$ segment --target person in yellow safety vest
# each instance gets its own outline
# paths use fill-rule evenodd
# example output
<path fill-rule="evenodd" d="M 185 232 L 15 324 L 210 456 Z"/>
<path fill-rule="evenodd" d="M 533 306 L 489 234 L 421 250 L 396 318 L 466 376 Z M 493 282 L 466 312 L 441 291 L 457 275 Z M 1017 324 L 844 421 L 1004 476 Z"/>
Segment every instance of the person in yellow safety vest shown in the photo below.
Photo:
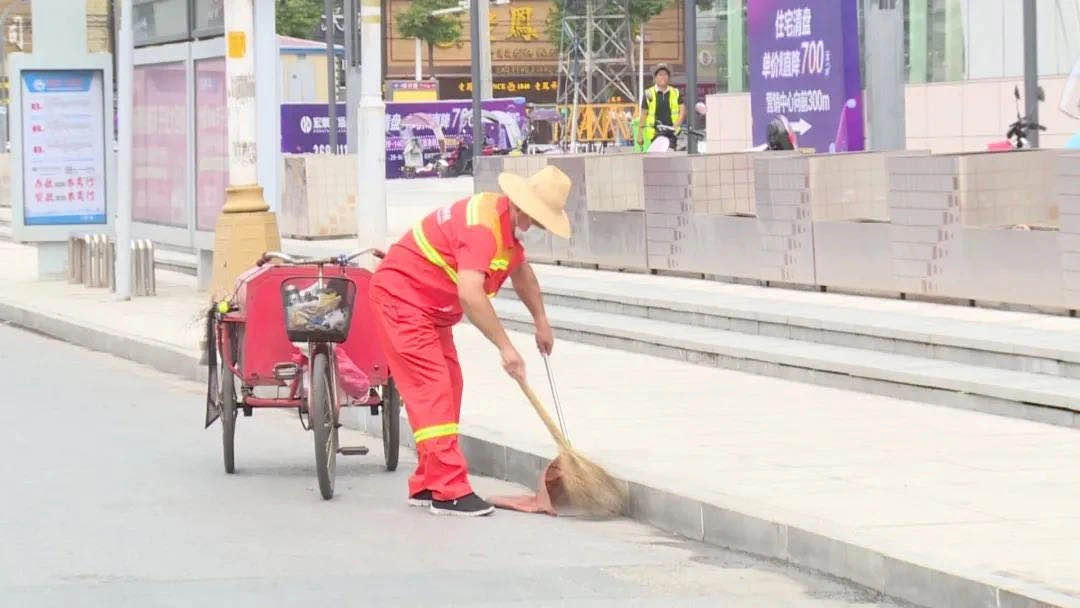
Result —
<path fill-rule="evenodd" d="M 666 65 L 661 64 L 654 70 L 654 85 L 645 90 L 641 110 L 644 114 L 643 128 L 641 132 L 644 140 L 639 142 L 646 150 L 657 135 L 655 124 L 666 125 L 675 128 L 675 133 L 666 134 L 670 141 L 672 150 L 676 149 L 676 140 L 685 116 L 685 106 L 680 97 L 678 89 L 669 85 L 670 71 Z"/>

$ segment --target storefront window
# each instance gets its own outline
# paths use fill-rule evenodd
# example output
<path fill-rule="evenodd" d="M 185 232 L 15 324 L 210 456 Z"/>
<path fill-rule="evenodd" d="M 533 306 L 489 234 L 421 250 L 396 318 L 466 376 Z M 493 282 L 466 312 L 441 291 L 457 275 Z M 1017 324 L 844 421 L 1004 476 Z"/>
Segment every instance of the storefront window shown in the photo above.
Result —
<path fill-rule="evenodd" d="M 134 44 L 140 46 L 187 39 L 189 35 L 189 0 L 133 0 Z"/>
<path fill-rule="evenodd" d="M 137 66 L 134 71 L 133 217 L 136 221 L 186 227 L 186 190 L 188 150 L 187 145 L 187 86 L 185 65 L 181 62 Z"/>
<path fill-rule="evenodd" d="M 195 62 L 196 91 L 195 106 L 196 138 L 196 226 L 198 230 L 212 231 L 225 201 L 225 189 L 228 183 L 227 143 L 228 139 L 225 82 L 225 59 L 215 58 Z"/>
<path fill-rule="evenodd" d="M 699 82 L 714 83 L 718 92 L 742 92 L 747 90 L 749 70 L 748 41 L 746 33 L 746 0 L 715 0 L 709 9 L 699 9 L 697 24 L 697 37 L 698 47 L 697 54 Z"/>
<path fill-rule="evenodd" d="M 909 0 L 905 24 L 905 47 L 910 82 L 934 82 L 1023 76 L 1024 62 L 1023 19 L 1023 0 Z M 1039 72 L 1042 76 L 1067 74 L 1080 52 L 1080 0 L 1038 0 L 1036 4 Z"/>
<path fill-rule="evenodd" d="M 224 0 L 194 0 L 193 21 L 193 36 L 201 38 L 221 35 L 224 31 Z"/>

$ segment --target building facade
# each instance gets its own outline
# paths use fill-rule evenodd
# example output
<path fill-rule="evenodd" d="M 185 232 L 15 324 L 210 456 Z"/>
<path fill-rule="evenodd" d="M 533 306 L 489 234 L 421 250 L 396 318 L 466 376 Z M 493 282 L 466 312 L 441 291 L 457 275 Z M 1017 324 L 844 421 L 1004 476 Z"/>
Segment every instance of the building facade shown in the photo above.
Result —
<path fill-rule="evenodd" d="M 550 0 L 514 0 L 508 4 L 492 4 L 489 25 L 491 36 L 493 84 L 495 97 L 520 96 L 537 103 L 550 103 L 555 101 L 557 89 L 558 41 L 549 37 L 547 25 L 552 7 Z M 680 2 L 672 2 L 670 6 L 645 25 L 645 65 L 667 63 L 680 73 L 683 60 L 682 10 Z M 463 17 L 463 36 L 457 42 L 435 48 L 435 76 L 440 80 L 440 99 L 465 98 L 471 96 L 470 59 L 471 43 L 467 19 Z M 413 78 L 415 66 L 415 41 L 400 34 L 397 27 L 397 16 L 409 6 L 409 0 L 386 0 L 387 16 L 383 23 L 386 46 L 387 79 Z M 426 45 L 422 54 L 424 76 L 430 76 Z"/>
<path fill-rule="evenodd" d="M 1012 93 L 1014 85 L 1023 88 L 1023 0 L 905 0 L 904 53 L 907 75 L 905 120 L 908 148 L 948 152 L 983 150 L 990 141 L 1003 139 L 1008 126 L 1017 116 Z M 722 150 L 742 149 L 750 145 L 750 104 L 745 29 L 747 0 L 716 0 L 698 21 L 698 68 L 700 81 L 715 82 L 722 95 L 710 105 L 709 138 Z M 1059 147 L 1080 128 L 1080 123 L 1057 110 L 1067 76 L 1080 56 L 1080 0 L 1037 0 L 1039 82 L 1047 96 L 1040 109 L 1040 122 L 1049 128 L 1041 137 L 1042 146 Z"/>

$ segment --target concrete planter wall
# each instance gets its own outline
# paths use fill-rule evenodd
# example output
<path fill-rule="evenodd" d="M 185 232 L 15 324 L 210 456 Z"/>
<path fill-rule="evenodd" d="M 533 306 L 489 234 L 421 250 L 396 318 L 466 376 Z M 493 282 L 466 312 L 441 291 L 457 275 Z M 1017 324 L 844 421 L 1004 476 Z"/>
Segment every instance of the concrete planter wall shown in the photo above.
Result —
<path fill-rule="evenodd" d="M 644 179 L 648 264 L 650 269 L 731 277 L 757 279 L 761 277 L 762 250 L 757 228 L 753 165 L 754 153 L 703 154 L 692 158 L 684 155 L 644 156 Z"/>
<path fill-rule="evenodd" d="M 567 209 L 576 231 L 569 243 L 537 234 L 527 245 L 532 259 L 621 269 L 666 271 L 858 291 L 1024 305 L 1053 309 L 1080 308 L 1080 154 L 1038 150 L 999 154 L 978 153 L 932 156 L 924 152 L 866 153 L 827 155 L 764 153 L 640 155 L 562 155 L 510 158 L 484 158 L 478 164 L 476 189 L 497 189 L 495 177 L 501 169 L 527 175 L 550 163 L 560 167 L 574 182 Z M 638 183 L 643 211 L 634 208 Z"/>
<path fill-rule="evenodd" d="M 893 277 L 892 250 L 890 242 L 889 206 L 890 178 L 887 159 L 896 156 L 926 156 L 927 152 L 905 152 L 890 153 L 874 152 L 812 156 L 808 158 L 810 191 L 810 204 L 813 221 L 814 265 L 816 283 L 827 287 L 860 291 L 897 292 Z"/>
<path fill-rule="evenodd" d="M 559 262 L 625 270 L 647 270 L 645 225 L 642 161 L 642 155 L 577 155 L 496 156 L 479 158 L 476 164 L 474 186 L 476 191 L 498 191 L 497 176 L 501 171 L 528 177 L 548 164 L 556 166 L 570 177 L 573 183 L 566 210 L 574 230 L 570 240 L 555 238 L 544 232 L 531 231 L 524 243 L 531 260 L 542 262 Z"/>
<path fill-rule="evenodd" d="M 356 215 L 356 155 L 336 155 L 312 154 L 308 155 L 285 155 L 284 160 L 282 206 L 278 219 L 281 235 L 290 238 L 323 238 L 351 236 L 357 234 Z"/>
<path fill-rule="evenodd" d="M 1059 214 L 1057 199 L 1057 152 L 1041 150 L 1006 154 L 980 153 L 909 158 L 899 157 L 889 159 L 892 184 L 889 198 L 894 278 L 899 290 L 910 294 L 1000 302 L 1058 308 L 1065 307 L 1059 238 L 1056 234 Z"/>
<path fill-rule="evenodd" d="M 1062 153 L 1057 162 L 1058 173 L 1057 185 L 1060 220 L 1059 245 L 1061 256 L 1063 298 L 1067 307 L 1071 309 L 1080 309 L 1080 153 Z"/>

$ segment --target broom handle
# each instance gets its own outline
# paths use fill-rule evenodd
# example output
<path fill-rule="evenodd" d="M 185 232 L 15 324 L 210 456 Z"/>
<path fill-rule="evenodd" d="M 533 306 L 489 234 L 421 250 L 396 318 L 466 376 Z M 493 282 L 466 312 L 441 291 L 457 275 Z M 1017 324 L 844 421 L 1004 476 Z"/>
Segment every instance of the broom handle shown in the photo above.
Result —
<path fill-rule="evenodd" d="M 558 445 L 560 449 L 569 449 L 570 447 L 566 438 L 560 430 L 558 426 L 544 407 L 537 396 L 525 381 L 519 381 L 519 385 L 527 398 Z"/>
<path fill-rule="evenodd" d="M 569 444 L 569 439 L 565 424 L 559 396 L 556 386 L 548 355 L 542 355 L 551 391 L 557 418 L 560 429 Z"/>

